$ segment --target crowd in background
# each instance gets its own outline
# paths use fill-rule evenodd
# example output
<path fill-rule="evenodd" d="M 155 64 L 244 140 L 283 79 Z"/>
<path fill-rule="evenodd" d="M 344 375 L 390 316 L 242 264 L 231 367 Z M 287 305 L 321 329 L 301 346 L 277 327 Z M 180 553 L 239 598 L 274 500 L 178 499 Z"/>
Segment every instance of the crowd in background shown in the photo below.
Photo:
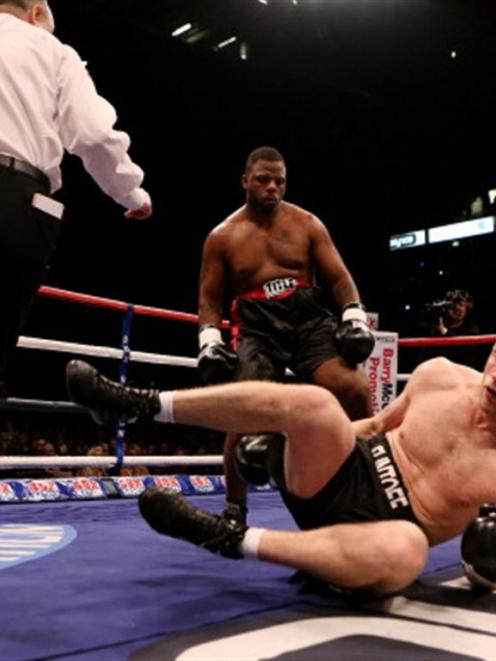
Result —
<path fill-rule="evenodd" d="M 28 456 L 51 457 L 82 456 L 92 457 L 105 456 L 114 456 L 116 448 L 115 430 L 95 426 L 87 418 L 80 415 L 63 415 L 51 413 L 8 412 L 4 410 L 0 424 L 0 456 Z M 125 454 L 129 456 L 163 456 L 178 457 L 222 454 L 223 434 L 195 428 L 152 424 L 127 428 Z M 147 466 L 145 459 L 142 466 L 123 467 L 118 470 L 89 465 L 81 468 L 20 469 L 5 471 L 2 477 L 59 477 L 88 476 L 104 477 L 110 475 L 130 476 L 135 475 L 183 473 L 205 474 L 221 472 L 220 466 Z"/>

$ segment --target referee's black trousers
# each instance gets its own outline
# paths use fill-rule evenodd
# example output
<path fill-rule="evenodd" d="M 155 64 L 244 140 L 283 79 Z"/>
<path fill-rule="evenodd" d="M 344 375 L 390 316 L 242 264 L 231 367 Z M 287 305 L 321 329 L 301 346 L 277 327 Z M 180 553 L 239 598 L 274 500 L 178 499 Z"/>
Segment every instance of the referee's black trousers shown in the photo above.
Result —
<path fill-rule="evenodd" d="M 32 200 L 35 193 L 49 195 L 48 187 L 28 175 L 0 166 L 0 401 L 7 396 L 6 372 L 8 363 L 12 356 L 35 294 L 43 279 L 51 253 L 55 247 L 60 230 L 60 222 L 53 217 L 33 207 Z"/>

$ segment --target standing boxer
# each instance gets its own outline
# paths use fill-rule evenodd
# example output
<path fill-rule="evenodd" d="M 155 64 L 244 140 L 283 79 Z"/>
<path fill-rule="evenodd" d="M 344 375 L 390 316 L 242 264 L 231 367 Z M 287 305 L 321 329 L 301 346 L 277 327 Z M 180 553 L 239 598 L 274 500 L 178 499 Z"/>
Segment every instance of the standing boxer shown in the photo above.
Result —
<path fill-rule="evenodd" d="M 286 166 L 282 155 L 272 147 L 261 147 L 248 156 L 241 182 L 246 192 L 246 203 L 210 232 L 204 244 L 201 269 L 199 303 L 199 372 L 207 383 L 233 379 L 237 381 L 253 379 L 282 380 L 288 366 L 299 380 L 320 385 L 334 393 L 352 419 L 366 417 L 371 412 L 367 379 L 361 364 L 372 351 L 374 340 L 366 322 L 366 313 L 356 286 L 325 226 L 314 214 L 283 200 L 286 189 Z M 227 515 L 240 519 L 245 511 L 246 486 L 239 478 L 232 461 L 233 451 L 237 436 L 231 433 L 226 439 L 224 450 L 227 491 Z M 231 309 L 232 350 L 223 343 L 220 329 L 226 286 L 235 293 Z M 316 285 L 317 274 L 342 312 L 340 323 L 329 311 L 325 299 Z"/>
<path fill-rule="evenodd" d="M 60 232 L 63 205 L 50 196 L 61 187 L 60 165 L 65 150 L 80 157 L 86 169 L 103 191 L 126 209 L 126 218 L 148 218 L 152 211 L 150 196 L 141 187 L 143 172 L 128 156 L 129 136 L 112 128 L 117 118 L 114 108 L 98 94 L 82 60 L 76 52 L 53 36 L 54 22 L 50 8 L 45 0 L 0 0 L 0 297 L 2 308 L 0 319 L 0 403 L 6 398 L 6 368 L 31 305 L 32 299 L 42 280 Z"/>
<path fill-rule="evenodd" d="M 285 503 L 302 531 L 290 531 L 253 529 L 198 509 L 180 496 L 155 488 L 144 493 L 139 506 L 147 522 L 158 532 L 181 538 L 228 557 L 247 555 L 297 568 L 344 588 L 366 588 L 380 593 L 401 589 L 415 579 L 426 562 L 428 547 L 451 539 L 466 529 L 462 551 L 466 563 L 491 582 L 496 581 L 496 508 L 484 508 L 469 528 L 481 505 L 496 500 L 496 344 L 482 373 L 440 357 L 423 363 L 414 372 L 400 396 L 372 418 L 351 422 L 333 395 L 322 388 L 309 385 L 245 382 L 179 391 L 137 391 L 109 381 L 85 364 L 74 360 L 67 369 L 70 396 L 79 403 L 123 419 L 147 417 L 158 421 L 200 426 L 232 432 L 263 430 L 286 433 L 282 445 L 278 436 L 267 442 L 264 463 L 278 483 Z"/>

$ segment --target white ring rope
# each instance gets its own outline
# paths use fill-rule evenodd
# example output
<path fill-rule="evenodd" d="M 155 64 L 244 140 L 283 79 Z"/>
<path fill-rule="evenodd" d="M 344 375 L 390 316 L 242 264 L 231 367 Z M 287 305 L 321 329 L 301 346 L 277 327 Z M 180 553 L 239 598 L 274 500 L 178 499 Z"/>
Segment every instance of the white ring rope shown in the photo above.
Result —
<path fill-rule="evenodd" d="M 85 455 L 68 457 L 40 457 L 6 456 L 0 457 L 0 470 L 19 469 L 54 468 L 61 467 L 74 468 L 90 466 L 107 467 L 114 467 L 118 464 L 115 456 L 95 457 Z M 18 342 L 18 347 L 116 359 L 123 358 L 123 350 L 115 348 L 21 336 Z M 176 456 L 128 456 L 124 455 L 122 466 L 210 466 L 223 465 L 223 455 Z M 71 402 L 49 401 L 29 399 L 8 398 L 8 409 L 17 410 L 45 411 L 52 409 L 61 412 L 69 412 L 86 413 L 86 409 Z M 196 368 L 198 359 L 135 351 L 130 351 L 130 359 L 136 362 Z"/>
<path fill-rule="evenodd" d="M 19 347 L 30 349 L 35 349 L 100 357 L 116 359 L 122 359 L 124 350 L 116 348 L 59 341 L 48 339 L 20 336 L 18 343 Z M 130 360 L 137 362 L 197 368 L 197 359 L 163 354 L 159 354 L 135 351 L 130 351 Z"/>
<path fill-rule="evenodd" d="M 118 464 L 115 456 L 84 456 L 61 457 L 57 456 L 52 457 L 24 456 L 6 456 L 0 457 L 0 469 L 24 469 L 53 468 L 62 467 L 73 468 L 90 466 L 95 467 L 114 467 Z M 178 456 L 165 456 L 151 455 L 149 456 L 124 456 L 122 466 L 206 466 L 221 465 L 224 458 L 220 455 Z"/>
<path fill-rule="evenodd" d="M 3 456 L 0 460 L 0 469 L 4 470 L 13 469 L 68 467 L 73 468 L 90 466 L 107 467 L 113 467 L 117 465 L 117 461 L 114 456 L 102 457 L 80 456 L 66 457 L 35 457 Z M 17 345 L 23 348 L 44 350 L 117 359 L 122 359 L 123 350 L 114 348 L 21 336 Z M 124 456 L 122 466 L 189 466 L 222 465 L 224 458 L 220 455 L 181 456 L 162 456 L 149 455 L 145 456 Z M 88 412 L 85 408 L 69 402 L 48 401 L 28 399 L 8 398 L 8 405 L 10 409 L 42 411 L 53 409 L 62 412 Z M 189 358 L 143 352 L 130 351 L 130 359 L 137 362 L 196 368 L 197 362 L 196 358 Z"/>
<path fill-rule="evenodd" d="M 7 403 L 5 406 L 8 410 L 26 410 L 34 412 L 41 412 L 50 411 L 74 413 L 82 413 L 86 414 L 88 412 L 86 408 L 69 401 L 55 401 L 32 399 L 8 398 Z"/>

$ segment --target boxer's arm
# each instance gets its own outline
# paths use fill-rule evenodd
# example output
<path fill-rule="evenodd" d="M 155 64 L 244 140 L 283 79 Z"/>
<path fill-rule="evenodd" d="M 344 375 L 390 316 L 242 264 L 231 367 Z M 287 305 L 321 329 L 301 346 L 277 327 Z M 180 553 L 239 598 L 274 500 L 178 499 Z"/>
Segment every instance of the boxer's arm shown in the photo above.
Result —
<path fill-rule="evenodd" d="M 361 304 L 358 290 L 350 273 L 346 267 L 326 228 L 319 219 L 312 217 L 312 243 L 314 260 L 319 273 L 326 281 L 332 292 L 335 302 L 340 306 L 342 314 L 340 322 L 334 334 L 334 340 L 338 353 L 352 369 L 366 360 L 373 350 L 375 342 L 374 337 L 368 326 L 365 307 Z"/>
<path fill-rule="evenodd" d="M 353 279 L 325 226 L 318 218 L 312 216 L 311 225 L 311 235 L 312 255 L 316 269 L 321 278 L 325 281 L 331 291 L 336 302 L 341 309 L 346 305 L 353 302 L 360 302 L 360 295 Z"/>
<path fill-rule="evenodd" d="M 386 432 L 399 427 L 405 418 L 411 403 L 416 401 L 418 395 L 427 396 L 431 394 L 438 396 L 441 391 L 445 389 L 449 390 L 456 386 L 459 378 L 455 370 L 459 368 L 442 356 L 424 362 L 415 368 L 401 394 L 387 406 L 372 417 L 352 422 L 355 434 L 363 438 L 368 438 L 377 434 Z"/>
<path fill-rule="evenodd" d="M 387 406 L 372 417 L 352 422 L 353 431 L 356 436 L 366 439 L 391 430 L 400 426 L 404 419 L 411 402 L 410 392 L 407 386 L 400 395 Z"/>
<path fill-rule="evenodd" d="M 215 228 L 204 243 L 200 280 L 199 313 L 199 342 L 198 369 L 201 377 L 205 383 L 209 384 L 225 382 L 231 379 L 237 364 L 237 355 L 230 347 L 225 345 L 222 337 L 221 328 L 223 305 L 227 269 L 226 265 L 223 235 Z"/>
<path fill-rule="evenodd" d="M 215 229 L 208 235 L 203 247 L 200 275 L 198 313 L 200 326 L 211 325 L 220 328 L 223 314 L 223 302 L 226 283 L 227 269 L 225 258 L 223 236 Z"/>

